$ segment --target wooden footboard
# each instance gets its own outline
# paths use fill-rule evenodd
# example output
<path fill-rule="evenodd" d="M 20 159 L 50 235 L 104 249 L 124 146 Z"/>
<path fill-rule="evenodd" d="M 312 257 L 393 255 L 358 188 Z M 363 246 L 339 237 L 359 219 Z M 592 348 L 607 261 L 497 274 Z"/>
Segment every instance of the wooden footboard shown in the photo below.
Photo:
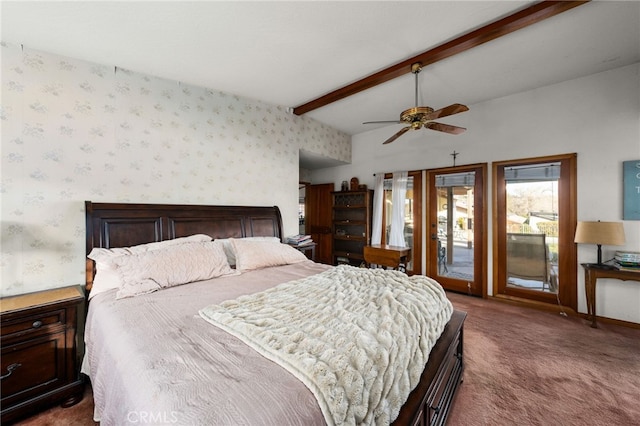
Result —
<path fill-rule="evenodd" d="M 393 425 L 444 425 L 451 409 L 458 386 L 461 382 L 464 365 L 463 360 L 463 325 L 467 313 L 460 311 L 454 311 L 451 319 L 447 325 L 440 338 L 430 353 L 428 362 L 417 387 L 413 390 Z"/>

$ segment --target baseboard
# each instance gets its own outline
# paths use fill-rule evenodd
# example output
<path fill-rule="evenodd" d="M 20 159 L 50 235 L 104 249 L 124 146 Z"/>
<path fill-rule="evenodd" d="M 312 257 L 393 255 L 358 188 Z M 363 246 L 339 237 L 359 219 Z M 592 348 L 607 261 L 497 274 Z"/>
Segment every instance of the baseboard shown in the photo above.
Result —
<path fill-rule="evenodd" d="M 640 324 L 632 322 L 621 320 L 598 316 L 596 316 L 597 323 L 603 323 L 610 324 L 627 327 L 629 328 L 640 329 Z M 579 313 L 579 315 L 589 321 L 591 321 L 587 314 Z"/>
<path fill-rule="evenodd" d="M 518 306 L 524 306 L 550 312 L 555 312 L 560 314 L 564 314 L 582 318 L 588 321 L 590 321 L 588 314 L 575 311 L 572 308 L 564 306 L 536 301 L 505 295 L 495 295 L 493 296 L 488 296 L 487 299 L 493 300 Z M 599 322 L 617 325 L 636 329 L 640 329 L 640 324 L 632 322 L 610 318 L 597 316 L 597 321 Z"/>
<path fill-rule="evenodd" d="M 550 312 L 555 312 L 561 314 L 576 316 L 580 315 L 570 307 L 561 305 L 542 302 L 506 295 L 494 295 L 492 296 L 488 296 L 487 299 L 494 300 L 519 306 L 524 306 Z"/>

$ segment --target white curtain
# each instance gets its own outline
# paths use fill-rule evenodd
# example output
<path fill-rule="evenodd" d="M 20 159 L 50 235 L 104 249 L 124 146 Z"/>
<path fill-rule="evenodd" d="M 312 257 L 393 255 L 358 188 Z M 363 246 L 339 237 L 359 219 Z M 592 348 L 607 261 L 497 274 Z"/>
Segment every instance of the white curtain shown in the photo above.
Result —
<path fill-rule="evenodd" d="M 391 218 L 390 235 L 388 244 L 395 246 L 406 247 L 406 242 L 404 236 L 404 226 L 405 204 L 408 176 L 408 172 L 393 172 L 392 189 L 392 207 Z"/>
<path fill-rule="evenodd" d="M 382 217 L 383 213 L 384 191 L 383 185 L 384 179 L 384 173 L 377 173 L 375 179 L 375 184 L 373 202 L 372 221 L 371 240 L 371 244 L 381 244 L 382 230 Z"/>

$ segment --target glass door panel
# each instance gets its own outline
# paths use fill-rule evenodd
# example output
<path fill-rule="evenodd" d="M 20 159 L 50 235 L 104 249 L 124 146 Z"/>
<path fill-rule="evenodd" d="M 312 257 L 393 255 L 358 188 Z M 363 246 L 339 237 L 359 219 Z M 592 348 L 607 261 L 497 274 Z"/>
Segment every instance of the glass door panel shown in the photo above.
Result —
<path fill-rule="evenodd" d="M 406 194 L 404 202 L 404 226 L 403 233 L 407 248 L 411 248 L 411 253 L 406 268 L 408 274 L 421 274 L 421 269 L 420 259 L 422 251 L 420 246 L 421 242 L 421 228 L 420 223 L 421 219 L 421 180 L 422 176 L 420 171 L 413 171 L 408 173 L 407 182 Z M 384 192 L 383 223 L 383 227 L 382 244 L 388 244 L 391 225 L 392 209 L 392 174 L 386 174 L 383 184 Z"/>
<path fill-rule="evenodd" d="M 414 267 L 413 256 L 414 252 L 413 247 L 413 216 L 414 180 L 414 176 L 407 176 L 407 188 L 404 208 L 405 216 L 403 233 L 407 247 L 412 248 L 412 252 L 406 267 L 406 271 L 413 271 Z M 383 185 L 384 185 L 384 229 L 383 242 L 386 243 L 389 241 L 390 235 L 392 211 L 392 178 L 385 178 Z"/>
<path fill-rule="evenodd" d="M 560 163 L 530 166 L 530 177 L 525 179 L 516 177 L 516 168 L 512 168 L 512 177 L 506 177 L 506 189 L 507 221 L 506 225 L 507 287 L 554 293 L 558 291 L 558 260 L 559 256 L 558 233 L 559 214 L 558 207 L 558 184 Z"/>
<path fill-rule="evenodd" d="M 462 167 L 440 172 L 430 172 L 429 182 L 430 202 L 431 249 L 428 264 L 429 275 L 438 281 L 447 289 L 482 296 L 484 283 L 483 246 L 482 230 L 484 221 L 483 204 L 483 168 L 466 168 Z"/>
<path fill-rule="evenodd" d="M 465 173 L 460 176 L 452 175 L 437 175 L 436 180 L 436 185 L 438 204 L 438 274 L 443 277 L 450 277 L 463 280 L 474 281 L 474 241 L 472 229 L 473 217 L 474 173 Z"/>

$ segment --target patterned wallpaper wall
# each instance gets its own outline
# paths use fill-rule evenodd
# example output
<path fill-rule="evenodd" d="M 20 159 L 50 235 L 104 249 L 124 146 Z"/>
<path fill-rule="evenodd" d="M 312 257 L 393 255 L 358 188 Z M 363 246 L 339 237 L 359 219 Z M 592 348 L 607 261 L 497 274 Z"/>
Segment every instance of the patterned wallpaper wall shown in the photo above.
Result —
<path fill-rule="evenodd" d="M 85 263 L 84 201 L 253 205 L 278 205 L 282 212 L 286 233 L 297 233 L 298 185 L 298 151 L 302 149 L 344 161 L 351 161 L 350 137 L 318 122 L 286 113 L 286 107 L 275 106 L 208 89 L 165 80 L 114 67 L 84 62 L 2 43 L 2 95 L 0 116 L 2 120 L 1 183 L 1 296 L 84 283 Z"/>

